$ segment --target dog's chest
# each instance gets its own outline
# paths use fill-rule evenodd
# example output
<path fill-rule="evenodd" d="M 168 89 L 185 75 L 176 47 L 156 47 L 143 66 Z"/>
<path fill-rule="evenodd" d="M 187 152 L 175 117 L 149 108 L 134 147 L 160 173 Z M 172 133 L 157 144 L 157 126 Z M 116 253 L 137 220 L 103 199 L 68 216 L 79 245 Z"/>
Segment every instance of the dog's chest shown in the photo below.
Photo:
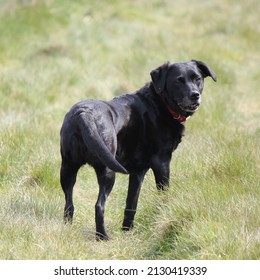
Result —
<path fill-rule="evenodd" d="M 134 132 L 128 129 L 128 130 L 118 135 L 118 141 L 116 159 L 130 172 L 135 172 L 150 168 L 153 160 L 155 156 L 165 156 L 170 158 L 172 153 L 177 147 L 181 141 L 183 128 L 171 130 L 170 128 L 157 126 L 156 128 L 149 127 L 143 127 L 142 129 L 136 130 Z"/>

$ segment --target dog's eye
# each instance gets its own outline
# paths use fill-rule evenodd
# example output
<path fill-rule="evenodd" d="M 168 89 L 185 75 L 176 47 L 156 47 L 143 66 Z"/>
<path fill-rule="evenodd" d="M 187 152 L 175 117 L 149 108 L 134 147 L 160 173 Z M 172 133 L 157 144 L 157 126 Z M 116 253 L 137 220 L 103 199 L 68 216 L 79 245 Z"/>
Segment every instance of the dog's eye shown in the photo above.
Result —
<path fill-rule="evenodd" d="M 199 76 L 195 76 L 194 78 L 195 82 L 200 83 L 201 81 L 201 77 Z"/>
<path fill-rule="evenodd" d="M 185 84 L 185 80 L 184 77 L 181 76 L 176 78 L 176 82 L 181 84 Z"/>

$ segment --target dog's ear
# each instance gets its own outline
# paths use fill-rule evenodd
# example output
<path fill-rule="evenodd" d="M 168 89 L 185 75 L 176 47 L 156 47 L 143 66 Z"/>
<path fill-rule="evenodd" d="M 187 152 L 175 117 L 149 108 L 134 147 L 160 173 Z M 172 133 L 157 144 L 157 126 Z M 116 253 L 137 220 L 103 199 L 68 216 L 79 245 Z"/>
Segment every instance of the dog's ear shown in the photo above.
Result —
<path fill-rule="evenodd" d="M 165 87 L 166 79 L 168 70 L 170 63 L 171 62 L 166 62 L 157 68 L 151 71 L 150 75 L 151 75 L 153 85 L 157 94 L 161 94 L 163 91 Z"/>
<path fill-rule="evenodd" d="M 204 78 L 210 76 L 216 83 L 217 79 L 217 78 L 215 74 L 204 62 L 195 60 L 192 60 L 193 63 L 194 61 L 196 65 L 202 74 Z"/>

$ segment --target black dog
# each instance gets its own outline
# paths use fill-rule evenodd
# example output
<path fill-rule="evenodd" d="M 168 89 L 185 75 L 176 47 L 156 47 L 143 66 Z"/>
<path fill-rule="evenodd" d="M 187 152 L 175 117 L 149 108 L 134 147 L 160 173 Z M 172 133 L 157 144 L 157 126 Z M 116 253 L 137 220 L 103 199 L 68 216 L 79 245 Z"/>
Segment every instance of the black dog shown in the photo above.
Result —
<path fill-rule="evenodd" d="M 172 153 L 181 141 L 183 135 L 185 122 L 199 107 L 205 77 L 210 76 L 216 82 L 216 75 L 206 64 L 200 61 L 192 60 L 193 61 L 173 64 L 166 63 L 151 72 L 152 81 L 132 94 L 121 95 L 108 102 L 93 100 L 82 101 L 73 106 L 65 117 L 61 130 L 61 151 L 62 161 L 60 178 L 66 201 L 64 212 L 65 221 L 72 221 L 74 209 L 72 195 L 77 173 L 81 166 L 88 163 L 95 169 L 99 186 L 99 194 L 95 209 L 96 233 L 97 239 L 108 239 L 104 224 L 104 210 L 106 200 L 112 189 L 115 179 L 115 172 L 129 174 L 129 184 L 123 223 L 123 229 L 128 230 L 132 227 L 141 185 L 147 170 L 151 168 L 154 174 L 157 188 L 162 190 L 168 187 L 169 180 L 169 167 Z"/>

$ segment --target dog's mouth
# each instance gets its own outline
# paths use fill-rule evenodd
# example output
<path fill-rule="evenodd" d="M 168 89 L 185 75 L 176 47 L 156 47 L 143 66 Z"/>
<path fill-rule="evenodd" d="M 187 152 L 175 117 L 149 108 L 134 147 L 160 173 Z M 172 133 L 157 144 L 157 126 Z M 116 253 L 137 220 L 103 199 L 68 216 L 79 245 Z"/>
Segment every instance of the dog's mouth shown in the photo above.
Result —
<path fill-rule="evenodd" d="M 178 103 L 178 105 L 183 111 L 188 112 L 195 112 L 198 108 L 200 105 L 201 104 L 197 102 L 189 105 L 185 105 L 181 104 Z"/>

